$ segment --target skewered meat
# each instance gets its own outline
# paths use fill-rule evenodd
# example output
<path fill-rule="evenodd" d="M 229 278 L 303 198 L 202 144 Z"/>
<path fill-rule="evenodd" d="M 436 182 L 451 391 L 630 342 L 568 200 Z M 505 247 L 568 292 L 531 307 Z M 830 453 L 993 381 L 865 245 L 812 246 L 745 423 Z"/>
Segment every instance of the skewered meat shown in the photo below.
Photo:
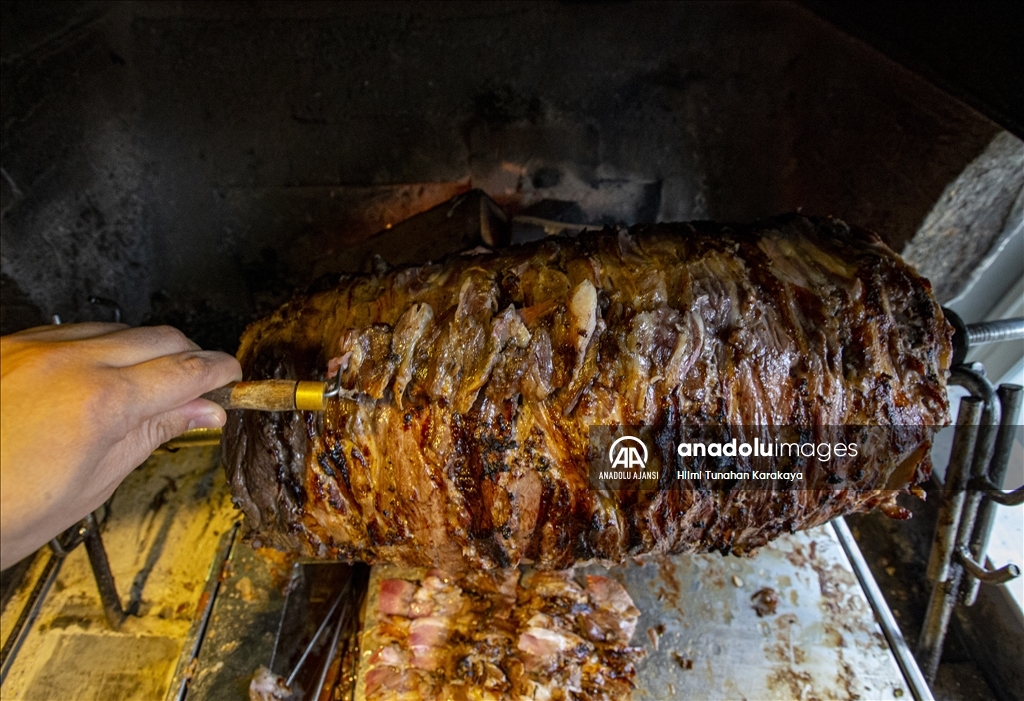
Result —
<path fill-rule="evenodd" d="M 514 566 L 522 562 L 553 570 L 592 560 L 616 561 L 653 552 L 749 551 L 781 533 L 818 525 L 838 515 L 879 507 L 894 512 L 895 493 L 927 478 L 930 435 L 948 420 L 945 379 L 950 359 L 950 331 L 926 282 L 872 234 L 835 221 L 790 215 L 745 228 L 703 223 L 642 226 L 557 239 L 371 275 L 345 276 L 326 288 L 296 298 L 246 331 L 239 354 L 247 379 L 328 377 L 340 371 L 345 394 L 321 413 L 231 412 L 225 435 L 225 466 L 252 540 L 315 557 L 458 568 Z M 659 425 L 663 433 L 684 425 L 806 426 L 885 425 L 913 427 L 888 449 L 863 456 L 863 469 L 839 489 L 595 490 L 588 479 L 588 428 L 593 425 Z"/>
<path fill-rule="evenodd" d="M 358 696 L 370 700 L 400 698 L 421 699 L 530 699 L 629 700 L 637 661 L 645 655 L 642 648 L 630 646 L 640 614 L 626 590 L 617 581 L 591 573 L 578 581 L 572 571 L 529 572 L 521 576 L 519 569 L 451 575 L 439 570 L 411 572 L 388 569 L 371 581 L 379 593 L 369 599 L 367 622 L 360 645 L 367 656 L 361 676 L 363 688 Z M 409 590 L 419 609 L 409 606 L 406 595 Z"/>

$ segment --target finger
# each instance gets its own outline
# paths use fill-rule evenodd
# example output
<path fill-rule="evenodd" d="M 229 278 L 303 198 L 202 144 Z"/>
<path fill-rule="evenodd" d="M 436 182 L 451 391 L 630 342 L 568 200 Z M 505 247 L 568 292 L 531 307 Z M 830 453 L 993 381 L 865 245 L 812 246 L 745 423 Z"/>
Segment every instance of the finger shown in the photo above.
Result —
<path fill-rule="evenodd" d="M 117 369 L 128 383 L 131 396 L 127 397 L 129 413 L 140 422 L 180 407 L 204 393 L 241 379 L 241 369 L 237 359 L 227 354 L 215 351 L 189 351 L 160 357 L 135 365 Z"/>
<path fill-rule="evenodd" d="M 200 350 L 199 346 L 185 336 L 181 331 L 169 326 L 157 326 L 151 327 L 123 328 L 112 333 L 82 341 L 83 348 L 89 352 L 92 358 L 112 367 L 124 367 L 139 364 L 159 357 Z"/>
<path fill-rule="evenodd" d="M 25 340 L 58 342 L 79 340 L 99 337 L 127 329 L 127 325 L 119 323 L 97 322 L 87 322 L 83 323 L 52 325 L 35 327 L 14 333 L 11 337 Z"/>

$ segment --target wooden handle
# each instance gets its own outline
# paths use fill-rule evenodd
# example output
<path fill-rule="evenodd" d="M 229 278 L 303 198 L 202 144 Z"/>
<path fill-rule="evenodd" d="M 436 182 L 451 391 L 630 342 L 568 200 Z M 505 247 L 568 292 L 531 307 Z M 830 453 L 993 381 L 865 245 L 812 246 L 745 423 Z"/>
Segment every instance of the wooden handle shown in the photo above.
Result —
<path fill-rule="evenodd" d="M 228 410 L 241 409 L 276 412 L 281 411 L 308 410 L 321 411 L 325 408 L 324 390 L 325 386 L 323 382 L 299 382 L 292 380 L 264 380 L 258 381 L 233 383 L 202 395 L 206 399 L 213 401 Z"/>

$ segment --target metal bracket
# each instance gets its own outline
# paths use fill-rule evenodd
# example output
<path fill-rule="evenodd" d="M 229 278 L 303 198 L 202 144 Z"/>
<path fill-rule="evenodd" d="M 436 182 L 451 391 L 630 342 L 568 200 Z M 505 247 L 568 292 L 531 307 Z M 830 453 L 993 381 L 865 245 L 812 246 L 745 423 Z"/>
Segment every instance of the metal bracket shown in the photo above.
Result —
<path fill-rule="evenodd" d="M 91 512 L 77 524 L 48 543 L 55 556 L 63 559 L 80 544 L 84 543 L 96 583 L 106 618 L 112 630 L 119 630 L 127 615 L 123 609 L 95 515 Z"/>
<path fill-rule="evenodd" d="M 1016 506 L 1024 503 L 1024 486 L 1018 488 L 1014 490 L 1006 492 L 994 484 L 987 478 L 972 480 L 970 488 L 983 492 L 987 498 L 1001 505 L 1008 506 Z"/>
<path fill-rule="evenodd" d="M 958 601 L 969 607 L 975 602 L 980 583 L 1003 583 L 1020 576 L 1020 569 L 1013 563 L 991 571 L 983 565 L 996 505 L 1018 503 L 1024 499 L 1024 487 L 1007 493 L 997 487 L 1004 478 L 1013 442 L 1014 428 L 1020 414 L 1023 387 L 1005 384 L 995 390 L 984 374 L 984 367 L 972 367 L 958 366 L 953 369 L 949 383 L 966 387 L 972 395 L 961 400 L 953 446 L 942 493 L 942 500 L 927 572 L 934 584 L 917 649 L 917 657 L 929 682 L 935 679 L 951 614 Z"/>
<path fill-rule="evenodd" d="M 957 558 L 970 575 L 985 583 L 996 584 L 1005 583 L 1021 575 L 1020 569 L 1016 565 L 1011 563 L 995 570 L 990 570 L 973 559 L 966 548 L 961 548 L 956 551 Z"/>

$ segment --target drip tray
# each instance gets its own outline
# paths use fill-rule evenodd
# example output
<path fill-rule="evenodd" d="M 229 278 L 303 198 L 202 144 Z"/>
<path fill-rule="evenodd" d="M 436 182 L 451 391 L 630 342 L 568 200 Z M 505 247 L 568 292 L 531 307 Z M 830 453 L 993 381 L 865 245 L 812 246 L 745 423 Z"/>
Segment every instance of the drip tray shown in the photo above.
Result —
<path fill-rule="evenodd" d="M 635 699 L 715 698 L 720 699 L 858 698 L 889 699 L 929 698 L 927 691 L 907 681 L 890 641 L 899 631 L 883 630 L 844 546 L 845 525 L 840 522 L 779 538 L 750 558 L 703 555 L 664 557 L 616 568 L 588 567 L 585 571 L 603 574 L 622 582 L 642 612 L 633 644 L 647 648 L 647 657 L 639 663 Z M 215 604 L 201 654 L 190 670 L 194 680 L 185 697 L 188 701 L 222 698 L 229 688 L 239 694 L 260 664 L 287 678 L 318 626 L 323 622 L 338 591 L 360 575 L 355 567 L 323 563 L 296 565 L 286 610 L 279 598 L 240 605 L 238 580 L 267 581 L 258 570 L 266 562 L 244 544 L 232 549 L 222 586 L 229 599 Z M 337 613 L 297 677 L 301 689 L 312 688 L 325 660 L 325 645 Z M 395 568 L 381 565 L 370 570 L 363 621 L 376 616 L 376 595 L 380 581 L 401 572 Z M 364 655 L 354 655 L 356 678 L 364 674 Z M 355 583 L 350 596 L 358 609 L 361 587 Z M 355 691 L 343 698 L 359 698 Z"/>

